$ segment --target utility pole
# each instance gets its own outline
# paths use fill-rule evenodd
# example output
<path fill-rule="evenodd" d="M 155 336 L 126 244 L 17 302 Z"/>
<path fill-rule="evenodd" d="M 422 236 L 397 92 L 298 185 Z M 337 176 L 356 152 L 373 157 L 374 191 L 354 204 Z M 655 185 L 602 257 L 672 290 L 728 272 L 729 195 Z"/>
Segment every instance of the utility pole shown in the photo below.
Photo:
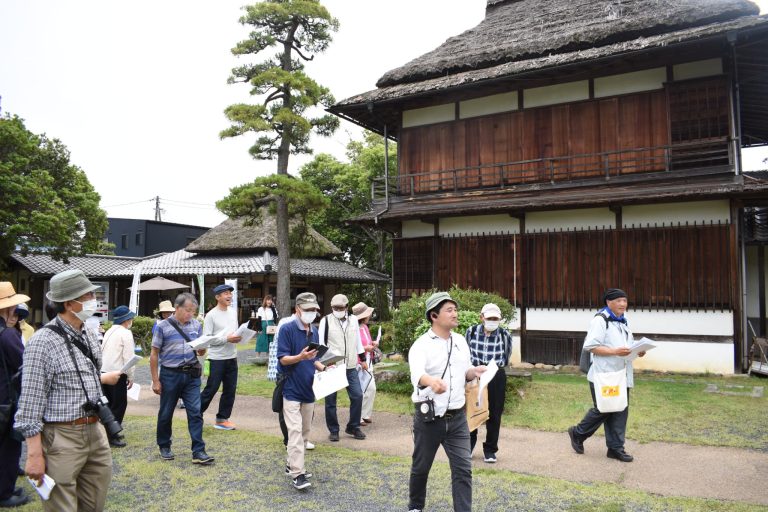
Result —
<path fill-rule="evenodd" d="M 161 216 L 160 201 L 159 194 L 155 199 L 155 219 L 153 220 L 160 222 L 161 220 Z"/>

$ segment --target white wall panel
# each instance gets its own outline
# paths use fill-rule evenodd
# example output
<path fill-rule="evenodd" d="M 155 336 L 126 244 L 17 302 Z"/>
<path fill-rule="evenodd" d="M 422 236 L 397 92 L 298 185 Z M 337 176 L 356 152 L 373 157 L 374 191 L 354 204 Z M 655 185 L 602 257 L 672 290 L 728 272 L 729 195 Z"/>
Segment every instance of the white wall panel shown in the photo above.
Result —
<path fill-rule="evenodd" d="M 643 370 L 699 373 L 734 374 L 734 343 L 706 343 L 684 342 L 666 342 L 662 340 L 656 340 L 657 347 L 650 351 L 642 358 L 638 358 L 632 363 L 635 370 Z"/>
<path fill-rule="evenodd" d="M 692 223 L 728 222 L 730 218 L 729 200 L 717 200 L 715 201 L 707 201 L 626 206 L 622 207 L 622 222 L 624 227 L 638 226 L 653 225 L 672 225 Z"/>
<path fill-rule="evenodd" d="M 439 231 L 440 235 L 463 235 L 500 232 L 511 233 L 519 233 L 519 220 L 506 214 L 493 215 L 457 217 L 451 217 L 440 219 L 439 224 Z"/>
<path fill-rule="evenodd" d="M 709 59 L 680 64 L 673 66 L 673 76 L 675 81 L 682 80 L 719 75 L 723 74 L 722 61 L 720 58 Z"/>
<path fill-rule="evenodd" d="M 585 100 L 589 98 L 589 82 L 585 79 L 584 81 L 572 82 L 524 90 L 524 108 L 528 108 Z"/>
<path fill-rule="evenodd" d="M 434 235 L 434 225 L 415 220 L 407 220 L 402 223 L 402 238 L 414 238 Z"/>
<path fill-rule="evenodd" d="M 518 108 L 518 91 L 511 92 L 494 95 L 463 101 L 460 102 L 460 118 L 467 118 L 517 110 Z"/>
<path fill-rule="evenodd" d="M 608 208 L 592 208 L 590 209 L 566 210 L 535 212 L 526 213 L 525 222 L 525 226 L 526 232 L 531 232 L 543 230 L 572 229 L 582 229 L 595 228 L 599 229 L 615 227 L 615 214 L 611 212 Z"/>
<path fill-rule="evenodd" d="M 653 90 L 662 89 L 663 85 L 666 80 L 666 67 L 657 68 L 603 77 L 594 79 L 594 94 L 596 98 Z"/>
<path fill-rule="evenodd" d="M 403 111 L 403 126 L 404 128 L 450 121 L 455 119 L 455 103 L 450 103 L 441 105 Z"/>

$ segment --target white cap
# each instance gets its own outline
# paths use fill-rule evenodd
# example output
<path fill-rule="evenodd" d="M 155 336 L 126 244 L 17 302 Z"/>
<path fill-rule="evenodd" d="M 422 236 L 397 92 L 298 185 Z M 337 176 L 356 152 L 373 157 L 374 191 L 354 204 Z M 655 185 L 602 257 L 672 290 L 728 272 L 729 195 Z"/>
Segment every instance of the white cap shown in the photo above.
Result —
<path fill-rule="evenodd" d="M 501 312 L 499 307 L 496 304 L 490 303 L 483 306 L 481 313 L 485 317 L 492 317 L 501 318 Z"/>

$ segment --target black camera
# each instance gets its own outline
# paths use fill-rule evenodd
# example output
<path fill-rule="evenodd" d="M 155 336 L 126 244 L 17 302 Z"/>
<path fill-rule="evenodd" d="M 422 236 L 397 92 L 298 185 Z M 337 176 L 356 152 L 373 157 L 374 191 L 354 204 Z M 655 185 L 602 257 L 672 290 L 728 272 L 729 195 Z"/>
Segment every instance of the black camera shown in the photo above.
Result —
<path fill-rule="evenodd" d="M 86 413 L 94 413 L 98 416 L 100 423 L 104 426 L 109 439 L 115 439 L 123 429 L 120 423 L 116 421 L 113 414 L 107 405 L 108 401 L 106 397 L 102 396 L 96 403 L 88 402 L 82 406 Z"/>

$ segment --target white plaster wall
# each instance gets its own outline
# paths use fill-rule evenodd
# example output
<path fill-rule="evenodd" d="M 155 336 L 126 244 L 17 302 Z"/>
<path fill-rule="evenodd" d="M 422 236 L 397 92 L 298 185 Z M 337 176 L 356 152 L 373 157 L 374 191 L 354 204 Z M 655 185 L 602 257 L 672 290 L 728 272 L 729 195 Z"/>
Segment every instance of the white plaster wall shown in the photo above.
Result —
<path fill-rule="evenodd" d="M 440 105 L 403 111 L 403 128 L 432 124 L 454 120 L 455 118 L 455 103 L 451 103 Z"/>
<path fill-rule="evenodd" d="M 721 58 L 715 58 L 674 65 L 673 68 L 673 74 L 674 80 L 683 80 L 695 78 L 719 75 L 723 73 Z"/>
<path fill-rule="evenodd" d="M 510 356 L 510 359 L 509 363 L 513 364 L 522 363 L 521 350 L 521 339 L 519 335 L 513 335 L 513 345 L 512 352 Z"/>
<path fill-rule="evenodd" d="M 683 310 L 669 311 L 651 310 L 632 310 L 630 297 L 630 310 L 626 313 L 630 328 L 633 332 L 678 335 L 733 336 L 733 315 L 731 311 L 703 311 Z M 582 331 L 586 333 L 589 323 L 597 310 L 589 309 L 549 309 L 540 308 L 526 310 L 526 329 L 531 330 L 568 331 Z"/>
<path fill-rule="evenodd" d="M 469 100 L 461 101 L 459 108 L 459 118 L 467 118 L 479 116 L 517 110 L 518 108 L 518 91 L 514 91 L 506 93 L 498 94 Z"/>
<path fill-rule="evenodd" d="M 524 108 L 529 108 L 570 102 L 589 99 L 589 83 L 586 79 L 582 81 L 565 83 L 524 90 Z"/>
<path fill-rule="evenodd" d="M 729 200 L 717 200 L 715 201 L 708 201 L 643 205 L 626 206 L 622 207 L 622 222 L 624 227 L 639 226 L 648 224 L 667 225 L 672 225 L 692 223 L 728 222 L 730 218 Z"/>
<path fill-rule="evenodd" d="M 633 363 L 633 368 L 637 370 L 669 371 L 676 372 L 734 374 L 734 343 L 705 343 L 683 342 L 667 342 L 655 339 L 657 347 L 647 352 L 644 357 L 636 359 Z"/>
<path fill-rule="evenodd" d="M 565 210 L 534 212 L 526 213 L 525 222 L 525 226 L 526 232 L 531 232 L 544 230 L 571 229 L 583 229 L 594 228 L 599 229 L 615 227 L 615 214 L 607 208 L 593 208 L 589 209 Z"/>
<path fill-rule="evenodd" d="M 666 80 L 666 69 L 663 67 L 627 73 L 597 78 L 594 81 L 594 94 L 596 98 L 653 90 L 662 89 L 663 85 Z"/>
<path fill-rule="evenodd" d="M 464 235 L 486 233 L 492 234 L 496 232 L 512 233 L 519 234 L 519 220 L 506 214 L 493 215 L 456 217 L 443 218 L 439 220 L 439 231 L 440 235 Z"/>
<path fill-rule="evenodd" d="M 414 238 L 434 235 L 434 226 L 431 224 L 425 223 L 418 220 L 408 220 L 402 222 L 402 238 Z"/>
<path fill-rule="evenodd" d="M 746 249 L 746 267 L 747 301 L 746 308 L 748 317 L 755 318 L 759 317 L 759 271 L 757 257 L 757 248 L 749 245 Z M 768 258 L 766 258 L 765 267 L 766 282 L 765 284 L 768 288 Z M 754 325 L 754 326 L 757 331 L 757 325 Z M 768 314 L 768 307 L 766 313 Z"/>

